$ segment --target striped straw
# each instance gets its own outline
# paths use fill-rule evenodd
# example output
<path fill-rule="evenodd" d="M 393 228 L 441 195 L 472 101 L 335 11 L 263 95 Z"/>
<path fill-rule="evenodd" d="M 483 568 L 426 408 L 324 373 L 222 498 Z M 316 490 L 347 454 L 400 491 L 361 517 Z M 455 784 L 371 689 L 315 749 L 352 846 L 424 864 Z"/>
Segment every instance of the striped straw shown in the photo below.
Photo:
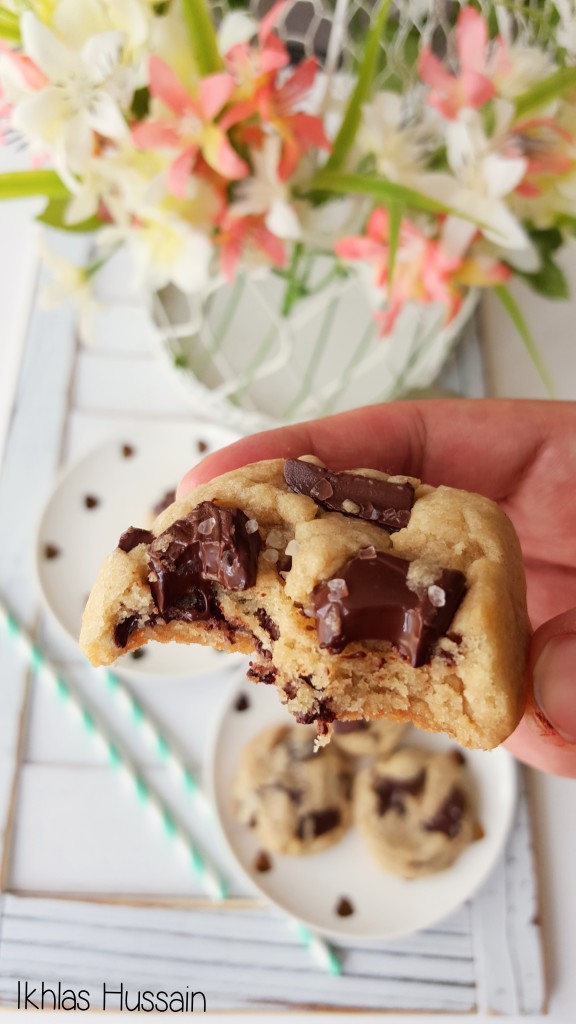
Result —
<path fill-rule="evenodd" d="M 32 668 L 40 675 L 54 683 L 60 698 L 78 710 L 85 728 L 93 738 L 103 742 L 112 766 L 126 775 L 132 783 L 134 794 L 142 805 L 147 806 L 155 812 L 167 837 L 187 851 L 193 871 L 207 892 L 217 900 L 225 899 L 228 891 L 227 883 L 201 850 L 187 827 L 171 809 L 153 785 L 143 778 L 140 770 L 125 746 L 101 715 L 72 681 L 65 679 L 54 664 L 50 661 L 0 599 L 0 624 L 3 624 L 9 637 L 20 644 Z M 188 759 L 174 739 L 168 739 L 158 722 L 131 691 L 124 681 L 108 670 L 93 673 L 105 681 L 110 691 L 130 714 L 133 723 L 153 743 L 166 766 L 172 770 L 189 796 L 194 797 L 205 812 L 212 814 L 212 807 L 200 784 L 199 772 L 191 766 Z M 317 962 L 333 976 L 341 975 L 342 967 L 336 952 L 327 942 L 298 920 L 286 915 L 295 932 Z"/>

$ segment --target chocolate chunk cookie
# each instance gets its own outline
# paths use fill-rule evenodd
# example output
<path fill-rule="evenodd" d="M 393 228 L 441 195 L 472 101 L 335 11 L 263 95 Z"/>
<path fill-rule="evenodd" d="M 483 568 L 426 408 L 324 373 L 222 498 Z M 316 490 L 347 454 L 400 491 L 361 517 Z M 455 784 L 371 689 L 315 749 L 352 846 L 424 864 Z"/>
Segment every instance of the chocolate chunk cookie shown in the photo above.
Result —
<path fill-rule="evenodd" d="M 273 726 L 256 736 L 244 750 L 232 794 L 233 811 L 238 820 L 255 829 L 260 843 L 270 853 L 298 855 L 318 852 L 336 843 L 348 828 L 351 818 L 351 779 L 347 763 L 334 744 L 314 753 L 316 734 L 314 728 L 301 726 Z"/>
<path fill-rule="evenodd" d="M 371 853 L 385 870 L 408 879 L 422 877 L 449 867 L 470 843 L 482 835 L 475 816 L 472 791 L 464 759 L 458 751 L 447 753 L 430 752 L 416 747 L 408 747 L 397 752 L 387 759 L 380 759 L 357 775 L 354 790 L 354 805 L 355 819 Z"/>
<path fill-rule="evenodd" d="M 357 720 L 347 721 L 335 721 L 332 726 L 332 739 L 342 751 L 353 756 L 373 756 L 384 757 L 389 755 L 395 749 L 407 727 L 405 723 L 381 719 L 376 721 Z"/>
<path fill-rule="evenodd" d="M 148 640 L 196 642 L 252 654 L 251 679 L 277 686 L 282 699 L 300 724 L 316 723 L 320 735 L 327 736 L 334 721 L 393 719 L 449 734 L 463 745 L 492 748 L 512 733 L 522 714 L 524 699 L 523 681 L 529 628 L 520 547 L 512 525 L 498 505 L 479 495 L 365 469 L 333 473 L 312 457 L 256 463 L 214 479 L 165 509 L 148 531 L 132 527 L 102 567 L 84 614 L 80 645 L 94 664 L 109 664 L 122 652 L 140 646 Z"/>

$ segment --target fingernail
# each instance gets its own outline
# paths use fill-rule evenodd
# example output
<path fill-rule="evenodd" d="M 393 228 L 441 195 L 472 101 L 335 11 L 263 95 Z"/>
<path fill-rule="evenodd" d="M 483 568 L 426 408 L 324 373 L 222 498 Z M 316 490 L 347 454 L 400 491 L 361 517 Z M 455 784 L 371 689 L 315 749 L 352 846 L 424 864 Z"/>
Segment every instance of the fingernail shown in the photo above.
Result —
<path fill-rule="evenodd" d="M 561 737 L 568 742 L 576 744 L 576 636 L 567 635 L 554 638 L 545 647 L 539 657 L 534 670 L 534 695 L 536 702 L 545 716 Z"/>

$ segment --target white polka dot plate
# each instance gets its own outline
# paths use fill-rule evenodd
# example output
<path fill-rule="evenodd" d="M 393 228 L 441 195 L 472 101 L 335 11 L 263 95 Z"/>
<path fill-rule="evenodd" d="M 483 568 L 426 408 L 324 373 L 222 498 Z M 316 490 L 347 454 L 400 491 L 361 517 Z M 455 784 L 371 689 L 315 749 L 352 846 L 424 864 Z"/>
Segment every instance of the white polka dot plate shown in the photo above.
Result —
<path fill-rule="evenodd" d="M 238 438 L 231 431 L 209 423 L 191 419 L 175 424 L 160 423 L 127 430 L 123 434 L 105 442 L 76 463 L 60 477 L 45 507 L 39 527 L 37 546 L 37 570 L 42 594 L 52 614 L 70 637 L 77 641 L 84 606 L 102 560 L 115 546 L 121 533 L 130 525 L 148 526 L 154 517 L 153 509 L 175 488 L 182 475 L 207 452 L 221 448 Z M 220 670 L 240 664 L 240 656 L 222 654 L 204 646 L 150 643 L 138 651 L 120 658 L 114 669 L 139 675 L 193 675 Z"/>
<path fill-rule="evenodd" d="M 273 724 L 294 721 L 279 702 L 275 687 L 234 682 L 229 691 L 213 740 L 209 769 L 211 774 L 210 783 L 223 840 L 248 883 L 275 904 L 320 933 L 342 939 L 391 939 L 425 928 L 448 916 L 474 893 L 489 874 L 503 850 L 513 816 L 516 797 L 516 766 L 512 757 L 502 747 L 490 752 L 466 751 L 465 756 L 474 781 L 479 819 L 485 835 L 471 845 L 449 870 L 415 881 L 405 881 L 384 872 L 369 855 L 356 828 L 352 827 L 340 842 L 324 852 L 302 857 L 271 855 L 264 859 L 255 833 L 232 817 L 230 795 L 242 750 L 257 733 Z M 436 749 L 454 749 L 455 744 L 446 737 L 410 730 L 405 741 Z"/>

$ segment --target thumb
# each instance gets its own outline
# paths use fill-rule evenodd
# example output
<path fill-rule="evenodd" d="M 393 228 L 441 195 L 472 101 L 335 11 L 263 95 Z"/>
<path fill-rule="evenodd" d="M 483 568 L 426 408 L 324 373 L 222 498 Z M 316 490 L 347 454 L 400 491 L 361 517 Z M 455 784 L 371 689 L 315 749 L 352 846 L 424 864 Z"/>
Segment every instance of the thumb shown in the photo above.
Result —
<path fill-rule="evenodd" d="M 506 745 L 521 760 L 545 771 L 576 778 L 576 609 L 572 609 L 548 621 L 538 628 L 532 638 L 529 666 L 532 685 L 524 718 Z"/>

